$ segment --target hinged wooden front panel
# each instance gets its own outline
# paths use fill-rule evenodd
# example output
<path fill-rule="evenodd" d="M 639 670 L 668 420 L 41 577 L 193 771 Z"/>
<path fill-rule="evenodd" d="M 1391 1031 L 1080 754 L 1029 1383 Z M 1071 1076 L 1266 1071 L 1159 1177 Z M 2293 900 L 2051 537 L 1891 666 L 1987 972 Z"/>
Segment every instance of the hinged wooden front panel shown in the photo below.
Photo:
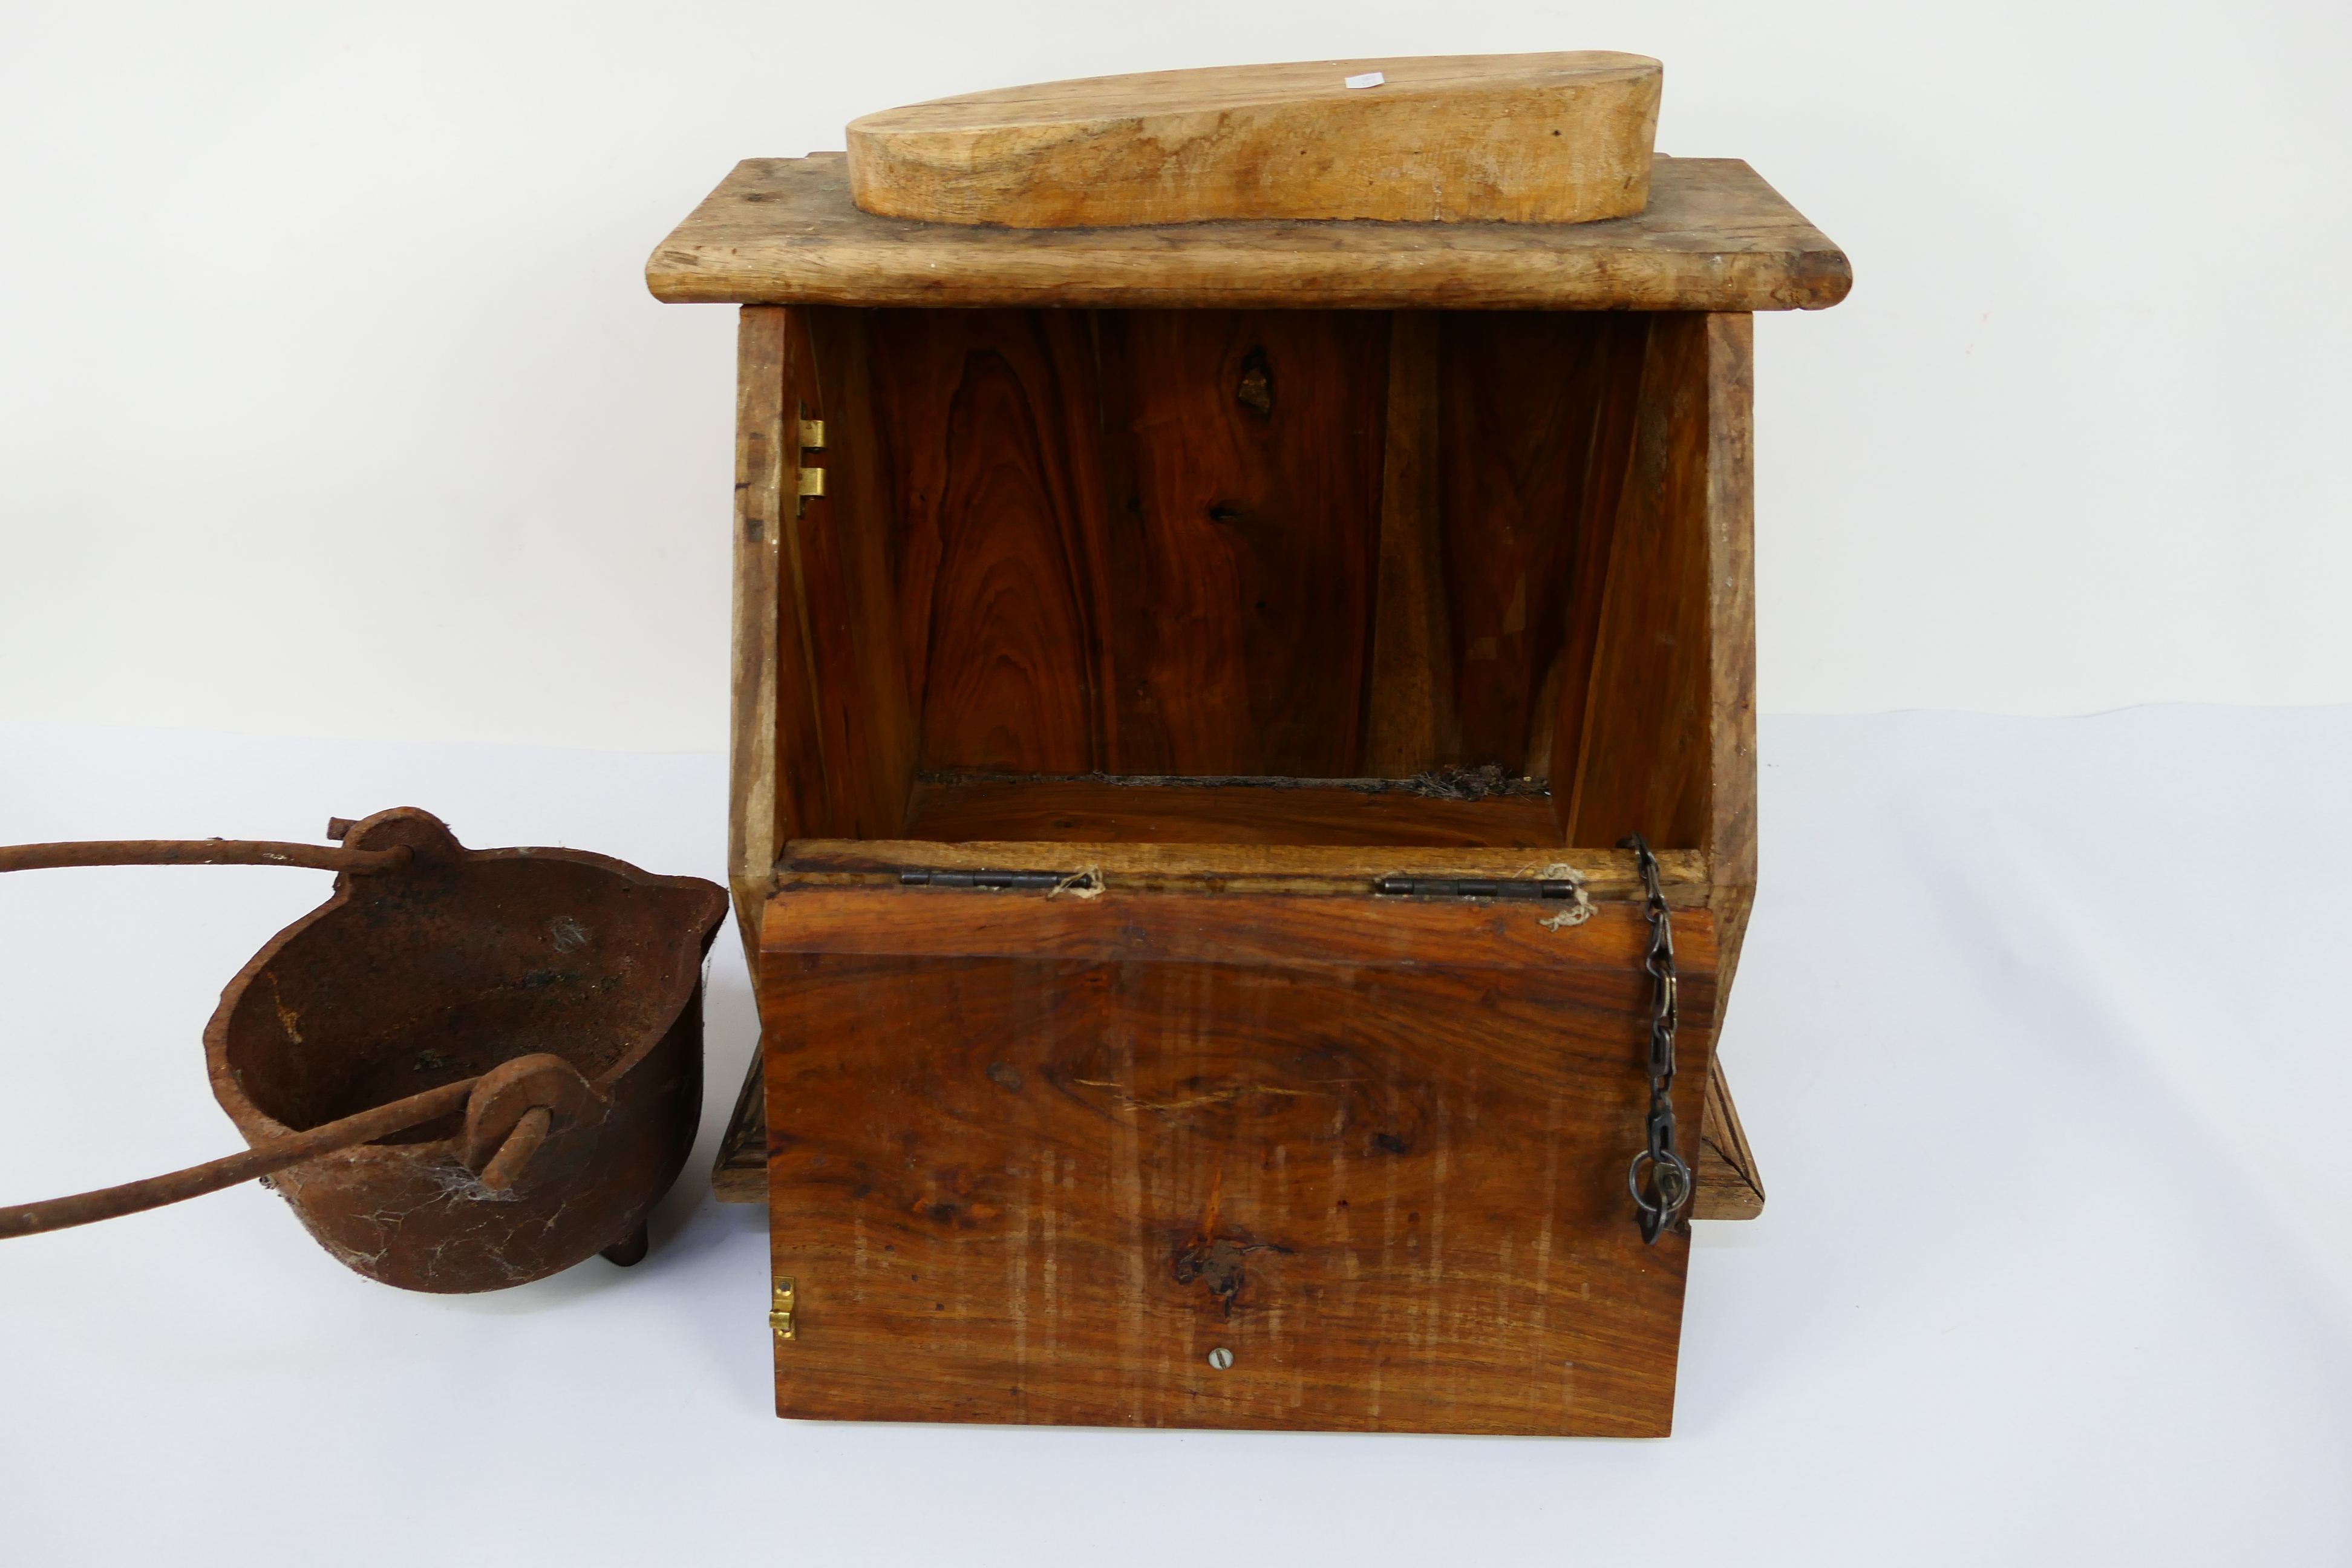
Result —
<path fill-rule="evenodd" d="M 784 1416 L 1657 1436 L 1669 1430 L 1687 1240 L 1641 1243 L 1625 1178 L 1646 1110 L 1644 924 L 1637 905 L 1606 901 L 1585 925 L 1549 929 L 1547 907 L 1448 900 L 1108 892 L 1096 898 L 868 887 L 790 887 L 768 905 L 762 968 L 774 1274 L 794 1280 L 793 1337 L 777 1342 L 778 1410 Z M 1711 917 L 1675 915 L 1684 1022 L 1677 1111 L 1695 1146 L 1713 1035 L 1716 956 Z"/>

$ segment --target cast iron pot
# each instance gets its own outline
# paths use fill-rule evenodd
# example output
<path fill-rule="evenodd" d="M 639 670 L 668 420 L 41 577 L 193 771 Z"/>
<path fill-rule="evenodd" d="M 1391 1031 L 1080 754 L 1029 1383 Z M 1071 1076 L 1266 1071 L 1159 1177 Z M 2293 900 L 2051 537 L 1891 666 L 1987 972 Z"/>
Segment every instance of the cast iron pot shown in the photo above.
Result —
<path fill-rule="evenodd" d="M 204 1037 L 213 1092 L 251 1146 L 247 1153 L 124 1186 L 0 1211 L 0 1238 L 91 1222 L 266 1176 L 329 1252 L 367 1277 L 409 1289 L 461 1294 L 540 1279 L 599 1253 L 625 1265 L 645 1255 L 646 1215 L 678 1175 L 697 1131 L 701 1100 L 701 963 L 727 910 L 722 889 L 701 879 L 656 877 L 608 857 L 557 847 L 467 851 L 434 816 L 404 807 L 331 827 L 342 847 L 216 841 L 37 845 L 0 849 L 0 870 L 96 864 L 284 864 L 337 868 L 333 896 L 267 944 L 229 984 Z"/>

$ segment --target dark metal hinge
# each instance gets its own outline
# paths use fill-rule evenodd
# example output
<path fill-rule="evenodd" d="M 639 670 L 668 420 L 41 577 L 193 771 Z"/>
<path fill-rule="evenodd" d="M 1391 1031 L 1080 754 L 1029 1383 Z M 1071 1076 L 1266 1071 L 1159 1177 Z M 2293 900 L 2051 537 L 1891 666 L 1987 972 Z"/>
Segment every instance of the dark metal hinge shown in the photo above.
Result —
<path fill-rule="evenodd" d="M 1579 883 L 1564 879 L 1437 879 L 1391 875 L 1375 879 L 1372 891 L 1380 896 L 1572 900 L 1577 895 Z"/>
<path fill-rule="evenodd" d="M 903 886 L 994 890 L 1049 890 L 1072 880 L 1078 874 L 1052 871 L 974 869 L 960 870 L 906 868 L 898 873 Z"/>

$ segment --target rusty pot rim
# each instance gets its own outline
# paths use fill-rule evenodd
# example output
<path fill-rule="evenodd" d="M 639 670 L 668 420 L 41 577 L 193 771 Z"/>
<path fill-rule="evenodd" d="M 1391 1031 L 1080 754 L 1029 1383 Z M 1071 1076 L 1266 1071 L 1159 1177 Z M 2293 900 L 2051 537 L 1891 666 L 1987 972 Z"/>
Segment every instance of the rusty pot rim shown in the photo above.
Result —
<path fill-rule="evenodd" d="M 655 1049 L 693 999 L 701 967 L 729 911 L 725 892 L 702 878 L 655 875 L 627 862 L 591 851 L 555 847 L 466 847 L 436 816 L 415 807 L 392 807 L 355 822 L 345 831 L 346 841 L 363 838 L 368 828 L 389 819 L 425 820 L 447 839 L 463 865 L 487 861 L 556 861 L 604 870 L 640 888 L 704 894 L 709 908 L 694 949 L 680 954 L 681 970 L 667 977 L 677 999 L 656 1026 L 646 1028 L 612 1066 L 588 1081 L 604 1095 Z M 226 1055 L 230 1022 L 251 984 L 287 949 L 322 921 L 346 909 L 357 889 L 350 872 L 341 872 L 327 900 L 278 932 L 231 978 L 204 1031 L 205 1056 L 215 1099 L 250 1143 L 299 1131 L 262 1110 L 249 1097 Z M 331 1161 L 413 1160 L 420 1156 L 455 1158 L 458 1137 L 413 1142 L 359 1144 L 320 1158 Z"/>

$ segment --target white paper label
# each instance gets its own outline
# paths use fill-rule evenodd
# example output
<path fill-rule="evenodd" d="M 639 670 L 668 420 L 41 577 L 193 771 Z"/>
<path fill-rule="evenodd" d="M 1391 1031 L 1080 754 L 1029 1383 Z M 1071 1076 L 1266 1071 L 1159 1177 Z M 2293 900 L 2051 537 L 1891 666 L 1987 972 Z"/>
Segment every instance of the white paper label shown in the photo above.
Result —
<path fill-rule="evenodd" d="M 1357 89 L 1372 88 L 1383 85 L 1385 79 L 1383 73 L 1376 71 L 1343 78 L 1345 88 Z"/>

